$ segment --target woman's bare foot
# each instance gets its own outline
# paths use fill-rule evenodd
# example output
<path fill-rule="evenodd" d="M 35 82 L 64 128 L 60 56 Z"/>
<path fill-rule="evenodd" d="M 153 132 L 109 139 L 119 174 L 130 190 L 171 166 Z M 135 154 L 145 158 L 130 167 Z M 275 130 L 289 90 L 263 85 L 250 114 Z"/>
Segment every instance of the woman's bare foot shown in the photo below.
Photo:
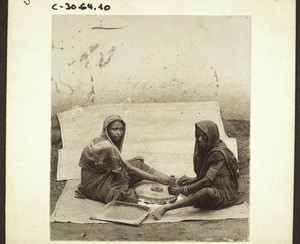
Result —
<path fill-rule="evenodd" d="M 160 220 L 166 211 L 167 210 L 163 207 L 160 207 L 156 209 L 151 213 L 154 219 L 156 220 Z"/>

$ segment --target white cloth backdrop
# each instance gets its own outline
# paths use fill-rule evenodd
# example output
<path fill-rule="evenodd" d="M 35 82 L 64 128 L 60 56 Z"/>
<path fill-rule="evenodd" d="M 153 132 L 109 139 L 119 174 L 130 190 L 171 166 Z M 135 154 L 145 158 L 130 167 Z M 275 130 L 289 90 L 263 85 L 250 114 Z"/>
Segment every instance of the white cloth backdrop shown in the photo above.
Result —
<path fill-rule="evenodd" d="M 212 120 L 218 125 L 221 138 L 233 152 L 237 157 L 237 144 L 235 138 L 229 138 L 225 133 L 219 110 L 219 106 L 217 102 L 195 102 L 191 103 L 176 103 L 112 104 L 98 105 L 82 108 L 78 108 L 58 114 L 61 129 L 63 149 L 59 150 L 59 155 L 57 175 L 57 180 L 80 179 L 80 168 L 78 165 L 81 153 L 84 147 L 92 140 L 101 134 L 103 122 L 108 115 L 117 114 L 121 116 L 127 125 L 122 154 L 125 158 L 131 158 L 135 156 L 143 156 L 147 164 L 167 174 L 179 176 L 185 174 L 193 176 L 194 175 L 192 162 L 195 138 L 195 123 L 201 120 Z"/>

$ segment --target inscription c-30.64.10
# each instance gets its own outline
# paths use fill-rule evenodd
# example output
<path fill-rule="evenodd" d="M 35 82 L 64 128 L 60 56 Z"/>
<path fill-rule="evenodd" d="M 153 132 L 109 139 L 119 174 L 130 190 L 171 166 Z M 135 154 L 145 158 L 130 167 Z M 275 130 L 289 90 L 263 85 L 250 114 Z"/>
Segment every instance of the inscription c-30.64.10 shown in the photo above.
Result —
<path fill-rule="evenodd" d="M 107 11 L 111 9 L 110 5 L 102 4 L 94 4 L 88 3 L 74 4 L 70 3 L 58 4 L 56 3 L 52 5 L 52 9 L 55 10 L 77 10 L 75 9 L 84 10 L 91 10 L 95 11 L 96 10 Z"/>

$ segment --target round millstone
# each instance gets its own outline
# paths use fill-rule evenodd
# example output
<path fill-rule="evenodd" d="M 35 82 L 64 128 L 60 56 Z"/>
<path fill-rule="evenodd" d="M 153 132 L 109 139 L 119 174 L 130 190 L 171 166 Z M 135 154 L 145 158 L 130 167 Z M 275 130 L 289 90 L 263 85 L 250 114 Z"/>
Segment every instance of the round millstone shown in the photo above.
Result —
<path fill-rule="evenodd" d="M 154 204 L 158 204 L 163 205 L 169 203 L 175 202 L 177 199 L 177 195 L 170 195 L 168 191 L 168 186 L 163 185 L 159 183 L 149 182 L 142 182 L 135 188 L 136 194 L 137 194 L 139 199 L 144 201 L 145 203 Z"/>

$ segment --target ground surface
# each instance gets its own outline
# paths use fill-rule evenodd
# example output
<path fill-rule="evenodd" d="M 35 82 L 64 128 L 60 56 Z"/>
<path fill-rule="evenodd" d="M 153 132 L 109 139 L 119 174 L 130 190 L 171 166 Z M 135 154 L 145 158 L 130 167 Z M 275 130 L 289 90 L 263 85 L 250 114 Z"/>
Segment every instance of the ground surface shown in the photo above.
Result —
<path fill-rule="evenodd" d="M 209 221 L 190 221 L 175 223 L 146 224 L 139 227 L 135 227 L 116 224 L 85 224 L 63 223 L 51 223 L 51 240 L 87 240 L 110 241 L 247 241 L 249 238 L 249 230 L 248 219 L 227 219 L 229 220 Z M 229 137 L 232 137 L 237 139 L 241 175 L 240 180 L 240 189 L 247 194 L 246 202 L 249 203 L 249 135 L 250 126 L 249 121 L 243 120 L 223 120 L 225 130 Z M 56 175 L 58 156 L 58 149 L 62 148 L 59 124 L 57 118 L 53 116 L 52 121 L 52 135 L 51 164 L 51 181 L 50 214 L 54 211 L 55 205 L 65 185 L 66 181 L 56 181 Z"/>

